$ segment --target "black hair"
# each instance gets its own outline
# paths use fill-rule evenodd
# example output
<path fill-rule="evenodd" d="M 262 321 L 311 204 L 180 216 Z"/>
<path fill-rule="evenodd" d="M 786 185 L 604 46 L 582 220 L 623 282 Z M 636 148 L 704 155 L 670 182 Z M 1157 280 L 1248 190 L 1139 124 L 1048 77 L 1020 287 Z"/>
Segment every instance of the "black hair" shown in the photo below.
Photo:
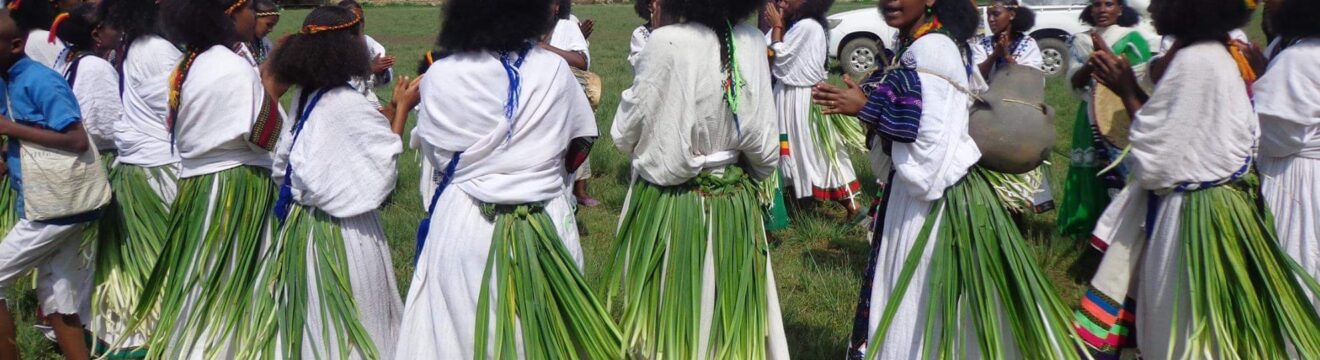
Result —
<path fill-rule="evenodd" d="M 1320 35 L 1320 1 L 1308 0 L 1284 0 L 1279 9 L 1271 9 L 1269 17 L 1271 28 L 1276 35 L 1288 38 L 1299 38 Z"/>
<path fill-rule="evenodd" d="M 17 8 L 13 9 L 10 14 L 20 31 L 25 34 L 36 29 L 45 30 L 49 30 L 50 27 L 57 14 L 56 10 L 51 2 L 47 0 L 10 0 L 11 3 L 17 3 Z"/>
<path fill-rule="evenodd" d="M 553 15 L 557 18 L 566 20 L 570 18 L 572 11 L 573 0 L 556 0 L 559 5 L 558 13 Z"/>
<path fill-rule="evenodd" d="M 336 6 L 321 6 L 311 11 L 306 17 L 303 23 L 303 29 L 316 26 L 325 27 L 334 27 L 352 23 L 349 27 L 312 32 L 304 31 L 290 35 L 280 49 L 272 55 L 270 68 L 278 80 L 295 85 L 307 90 L 324 88 L 348 83 L 352 78 L 368 76 L 371 72 L 371 64 L 366 46 L 357 35 L 357 28 L 362 26 L 350 9 Z"/>
<path fill-rule="evenodd" d="M 235 40 L 236 32 L 234 21 L 225 11 L 237 2 L 249 0 L 162 0 L 160 12 L 161 25 L 167 38 L 175 43 L 195 51 L 204 51 L 213 46 L 220 45 L 227 46 Z M 250 2 L 244 5 L 250 7 Z"/>
<path fill-rule="evenodd" d="M 803 0 L 803 4 L 798 9 L 788 27 L 790 28 L 799 21 L 806 20 L 813 20 L 819 23 L 822 27 L 828 31 L 828 24 L 827 20 L 828 12 L 836 0 Z"/>
<path fill-rule="evenodd" d="M 529 42 L 548 32 L 555 23 L 550 13 L 552 0 L 448 0 L 443 13 L 444 19 L 437 42 L 438 47 L 451 51 L 459 52 L 487 50 L 492 51 L 517 51 L 526 48 Z"/>
<path fill-rule="evenodd" d="M 427 72 L 434 62 L 439 61 L 453 54 L 452 52 L 441 50 L 431 50 L 424 53 L 418 64 L 417 73 L 419 75 L 425 74 Z"/>
<path fill-rule="evenodd" d="M 1009 31 L 1023 34 L 1035 27 L 1035 14 L 1033 10 L 1026 6 L 1021 4 L 1018 0 L 994 0 L 989 3 L 993 6 L 997 4 L 1010 7 L 1014 12 L 1014 18 L 1010 25 Z"/>
<path fill-rule="evenodd" d="M 1227 41 L 1229 32 L 1243 26 L 1248 22 L 1253 11 L 1247 7 L 1242 0 L 1163 0 L 1153 3 L 1150 9 L 1153 22 L 1157 32 L 1164 36 L 1172 35 L 1178 39 L 1189 43 L 1206 40 Z"/>
<path fill-rule="evenodd" d="M 119 30 L 123 34 L 125 44 L 145 35 L 157 35 L 162 34 L 157 22 L 159 7 L 155 0 L 101 0 L 97 6 L 97 17 L 105 24 Z"/>
<path fill-rule="evenodd" d="M 719 40 L 721 61 L 722 66 L 726 67 L 730 64 L 729 53 L 730 43 L 732 39 L 730 26 L 746 19 L 765 3 L 761 0 L 665 0 L 660 3 L 660 12 L 668 18 L 677 19 L 684 19 L 685 22 L 703 25 L 711 29 L 716 33 Z"/>
<path fill-rule="evenodd" d="M 1121 13 L 1117 20 L 1116 25 L 1123 27 L 1131 27 L 1137 25 L 1140 21 L 1140 15 L 1137 10 L 1128 5 L 1126 0 L 1115 0 L 1122 8 Z M 1092 14 L 1092 10 L 1094 6 L 1094 0 L 1083 9 L 1079 18 L 1081 22 L 1093 27 L 1096 26 L 1096 22 Z M 1155 2 L 1164 1 L 1165 0 L 1159 0 Z"/>
<path fill-rule="evenodd" d="M 75 50 L 82 51 L 91 51 L 95 44 L 92 32 L 99 26 L 100 22 L 96 17 L 96 10 L 91 4 L 82 4 L 70 10 L 67 18 L 60 22 L 58 26 L 53 29 L 59 39 Z"/>
<path fill-rule="evenodd" d="M 253 5 L 256 12 L 276 12 L 280 10 L 280 8 L 274 1 L 270 0 L 255 0 Z"/>
<path fill-rule="evenodd" d="M 651 23 L 650 24 L 652 15 L 651 8 L 651 2 L 655 0 L 634 0 L 634 11 L 637 15 L 637 16 L 645 21 L 644 25 L 648 28 L 654 27 Z"/>
<path fill-rule="evenodd" d="M 337 6 L 348 9 L 363 9 L 362 5 L 358 1 L 354 0 L 342 0 L 337 3 Z"/>
<path fill-rule="evenodd" d="M 961 48 L 965 47 L 968 40 L 975 36 L 979 28 L 981 19 L 980 12 L 970 0 L 937 0 L 932 7 L 931 11 L 940 21 L 948 35 L 952 37 L 955 43 Z"/>

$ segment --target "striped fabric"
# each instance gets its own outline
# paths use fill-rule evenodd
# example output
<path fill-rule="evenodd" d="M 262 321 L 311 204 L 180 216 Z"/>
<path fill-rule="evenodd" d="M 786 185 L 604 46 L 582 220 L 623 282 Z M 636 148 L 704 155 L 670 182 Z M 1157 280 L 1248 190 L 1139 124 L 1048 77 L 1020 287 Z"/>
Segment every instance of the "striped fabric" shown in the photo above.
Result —
<path fill-rule="evenodd" d="M 263 96 L 263 101 L 261 105 L 259 114 L 251 129 L 248 141 L 257 146 L 268 151 L 273 151 L 278 141 L 282 127 L 283 120 L 278 108 L 279 103 L 271 100 L 269 96 Z"/>
<path fill-rule="evenodd" d="M 868 101 L 860 113 L 858 118 L 889 140 L 901 143 L 914 143 L 917 137 L 922 111 L 922 88 L 918 73 L 913 69 L 901 68 L 887 71 L 883 74 L 872 75 L 881 77 L 874 90 L 868 94 Z"/>
<path fill-rule="evenodd" d="M 789 138 L 787 134 L 783 134 L 781 133 L 779 137 L 780 155 L 783 156 L 790 156 Z"/>
<path fill-rule="evenodd" d="M 813 186 L 813 198 L 824 201 L 831 201 L 851 199 L 860 191 L 860 183 L 856 181 L 853 181 L 846 185 L 841 187 L 831 189 L 827 189 Z"/>
<path fill-rule="evenodd" d="M 1089 289 L 1084 296 L 1080 307 L 1075 313 L 1074 325 L 1079 335 L 1087 347 L 1087 351 L 1096 359 L 1118 359 L 1121 351 L 1132 346 L 1134 324 L 1135 302 L 1130 299 L 1121 304 L 1104 295 L 1095 289 Z"/>

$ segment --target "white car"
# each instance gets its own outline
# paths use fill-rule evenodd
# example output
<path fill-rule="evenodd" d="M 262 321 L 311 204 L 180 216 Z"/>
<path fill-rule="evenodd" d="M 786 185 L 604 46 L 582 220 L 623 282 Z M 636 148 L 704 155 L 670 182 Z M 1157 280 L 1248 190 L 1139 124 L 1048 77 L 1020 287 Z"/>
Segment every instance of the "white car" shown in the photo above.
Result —
<path fill-rule="evenodd" d="M 886 60 L 882 48 L 893 48 L 896 30 L 884 23 L 877 6 L 835 14 L 828 17 L 829 29 L 829 49 L 833 49 L 830 56 L 836 59 L 845 73 L 856 79 L 862 79 Z M 1044 58 L 1044 69 L 1049 76 L 1057 76 L 1066 73 L 1069 65 L 1069 52 L 1068 41 L 1073 34 L 1088 30 L 1088 26 L 1080 22 L 1080 16 L 1089 0 L 1022 0 L 1023 4 L 1031 8 L 1036 14 L 1036 25 L 1027 33 L 1037 40 Z M 1129 4 L 1138 10 L 1142 16 L 1141 26 L 1152 44 L 1158 44 L 1158 36 L 1155 36 L 1145 9 L 1150 0 L 1128 0 Z"/>

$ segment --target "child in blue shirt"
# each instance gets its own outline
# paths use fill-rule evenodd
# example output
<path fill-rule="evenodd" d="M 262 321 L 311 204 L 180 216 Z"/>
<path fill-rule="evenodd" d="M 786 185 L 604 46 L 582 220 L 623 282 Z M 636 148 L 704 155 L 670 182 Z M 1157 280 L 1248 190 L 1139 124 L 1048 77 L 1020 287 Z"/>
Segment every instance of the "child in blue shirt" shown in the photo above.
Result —
<path fill-rule="evenodd" d="M 0 134 L 9 139 L 4 160 L 14 188 L 19 193 L 18 204 L 19 220 L 0 243 L 0 300 L 6 300 L 0 303 L 0 358 L 18 358 L 15 326 L 3 291 L 34 267 L 38 272 L 38 305 L 47 313 L 45 320 L 53 327 L 61 350 L 67 359 L 87 359 L 90 353 L 84 342 L 84 329 L 78 312 L 82 304 L 90 295 L 92 272 L 90 258 L 81 249 L 82 234 L 87 224 L 98 215 L 94 212 L 53 220 L 33 221 L 25 218 L 22 194 L 23 178 L 19 154 L 20 142 L 29 142 L 50 148 L 79 153 L 86 152 L 91 145 L 88 136 L 82 127 L 79 105 L 67 83 L 61 75 L 29 58 L 24 53 L 25 40 L 8 11 L 0 11 L 0 66 L 4 87 L 3 98 L 6 106 L 0 107 Z"/>

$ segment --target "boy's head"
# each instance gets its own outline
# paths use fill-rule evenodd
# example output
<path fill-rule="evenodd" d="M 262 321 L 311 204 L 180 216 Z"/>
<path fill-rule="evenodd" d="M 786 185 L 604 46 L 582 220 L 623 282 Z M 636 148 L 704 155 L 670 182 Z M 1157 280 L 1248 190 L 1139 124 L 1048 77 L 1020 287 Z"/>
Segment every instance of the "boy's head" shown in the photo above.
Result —
<path fill-rule="evenodd" d="M 19 29 L 17 24 L 7 9 L 0 9 L 0 65 L 6 70 L 23 56 L 24 52 L 26 37 Z"/>

